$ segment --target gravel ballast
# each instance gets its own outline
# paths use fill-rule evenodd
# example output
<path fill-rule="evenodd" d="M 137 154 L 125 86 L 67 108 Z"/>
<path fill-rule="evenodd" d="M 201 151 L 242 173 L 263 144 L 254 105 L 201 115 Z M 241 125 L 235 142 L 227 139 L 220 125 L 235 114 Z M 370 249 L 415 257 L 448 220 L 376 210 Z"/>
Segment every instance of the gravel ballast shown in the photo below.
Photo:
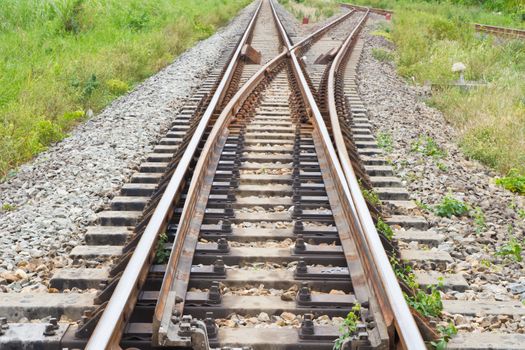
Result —
<path fill-rule="evenodd" d="M 227 26 L 181 55 L 170 65 L 138 86 L 130 93 L 115 101 L 99 114 L 73 130 L 68 138 L 55 145 L 18 169 L 15 175 L 0 185 L 0 203 L 10 205 L 13 209 L 0 211 L 0 291 L 19 291 L 45 289 L 41 282 L 45 282 L 53 268 L 71 265 L 68 255 L 73 247 L 82 243 L 85 227 L 93 223 L 97 213 L 103 209 L 137 168 L 146 155 L 152 151 L 157 140 L 165 133 L 184 102 L 205 79 L 227 44 L 237 41 L 250 19 L 256 4 L 252 3 L 246 8 Z"/>
<path fill-rule="evenodd" d="M 436 249 L 450 253 L 455 261 L 446 267 L 447 272 L 463 274 L 470 286 L 465 292 L 447 291 L 443 294 L 443 299 L 489 301 L 525 301 L 525 278 L 523 262 L 516 261 L 510 256 L 503 256 L 496 254 L 513 236 L 522 243 L 525 226 L 525 219 L 519 216 L 518 208 L 524 208 L 523 198 L 495 185 L 494 179 L 498 174 L 476 161 L 466 159 L 457 145 L 461 136 L 446 120 L 441 112 L 424 104 L 431 95 L 429 88 L 409 85 L 397 75 L 393 63 L 377 61 L 372 54 L 372 48 L 394 50 L 394 45 L 381 37 L 369 34 L 377 28 L 377 21 L 369 22 L 363 33 L 365 44 L 358 72 L 360 94 L 366 105 L 374 132 L 392 135 L 393 145 L 392 150 L 384 155 L 393 162 L 397 175 L 401 177 L 412 198 L 424 204 L 417 211 L 424 215 L 434 230 L 444 235 L 445 239 Z M 476 331 L 525 332 L 525 318 L 509 317 L 501 322 L 488 322 L 484 317 L 468 320 L 460 315 L 449 315 L 445 313 L 443 318 L 455 320 L 459 329 L 465 331 Z M 433 209 L 447 194 L 466 203 L 471 209 L 468 215 L 450 218 L 435 216 Z M 415 149 L 418 141 L 424 144 L 427 136 L 432 138 L 447 154 L 442 157 L 426 156 Z M 411 248 L 426 249 L 411 242 Z"/>

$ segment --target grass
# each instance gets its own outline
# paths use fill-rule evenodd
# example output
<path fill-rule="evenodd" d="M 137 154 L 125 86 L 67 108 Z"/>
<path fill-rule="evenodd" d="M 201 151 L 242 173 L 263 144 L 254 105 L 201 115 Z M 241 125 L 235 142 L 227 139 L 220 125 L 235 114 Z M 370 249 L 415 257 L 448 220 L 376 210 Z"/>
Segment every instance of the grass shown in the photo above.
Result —
<path fill-rule="evenodd" d="M 386 50 L 378 48 L 373 48 L 372 51 L 372 56 L 379 61 L 384 62 L 389 62 L 394 61 L 395 56 L 394 56 L 393 52 Z"/>
<path fill-rule="evenodd" d="M 310 22 L 317 22 L 323 20 L 332 16 L 339 11 L 339 6 L 337 2 L 332 0 L 279 0 L 279 2 L 299 20 L 301 20 L 305 17 L 308 17 Z"/>
<path fill-rule="evenodd" d="M 136 0 L 123 1 L 109 0 L 4 0 L 0 7 L 0 178 L 6 176 L 10 170 L 45 149 L 52 143 L 61 140 L 72 127 L 86 119 L 86 110 L 99 111 L 112 100 L 128 91 L 136 84 L 164 67 L 198 40 L 208 37 L 220 26 L 226 23 L 249 0 L 202 0 L 197 3 L 190 0 L 162 0 L 147 2 Z"/>
<path fill-rule="evenodd" d="M 396 44 L 396 63 L 398 72 L 410 82 L 444 84 L 457 80 L 458 76 L 450 70 L 454 62 L 462 62 L 466 65 L 465 78 L 470 81 L 487 82 L 485 86 L 466 91 L 455 88 L 443 88 L 433 92 L 430 104 L 441 110 L 447 119 L 460 133 L 459 145 L 466 156 L 478 160 L 504 174 L 515 168 L 519 174 L 525 175 L 525 80 L 522 75 L 525 70 L 525 42 L 521 40 L 502 40 L 474 32 L 472 22 L 519 28 L 525 28 L 525 22 L 520 19 L 525 11 L 525 3 L 517 0 L 488 1 L 480 2 L 473 0 L 454 0 L 444 3 L 435 1 L 381 0 L 347 0 L 354 3 L 395 10 L 391 31 L 377 31 Z"/>

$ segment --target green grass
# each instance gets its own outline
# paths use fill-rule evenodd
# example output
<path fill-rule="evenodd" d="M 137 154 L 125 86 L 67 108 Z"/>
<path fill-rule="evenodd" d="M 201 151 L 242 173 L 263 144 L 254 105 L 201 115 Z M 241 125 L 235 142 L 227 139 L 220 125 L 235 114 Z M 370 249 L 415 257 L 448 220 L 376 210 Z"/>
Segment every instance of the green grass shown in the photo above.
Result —
<path fill-rule="evenodd" d="M 372 51 L 372 56 L 379 61 L 384 62 L 389 62 L 394 61 L 395 55 L 390 51 L 378 48 L 373 48 Z"/>
<path fill-rule="evenodd" d="M 465 78 L 470 81 L 487 82 L 486 86 L 465 91 L 455 88 L 444 88 L 434 91 L 429 103 L 444 112 L 446 119 L 459 131 L 460 137 L 458 142 L 465 155 L 504 173 L 513 168 L 525 176 L 525 81 L 523 73 L 525 69 L 525 42 L 521 40 L 501 40 L 475 32 L 471 24 L 475 22 L 508 27 L 525 28 L 525 22 L 520 19 L 525 11 L 525 2 L 517 0 L 486 1 L 466 0 L 453 0 L 446 2 L 397 0 L 347 0 L 355 3 L 394 10 L 392 29 L 376 31 L 396 43 L 396 60 L 398 73 L 411 82 L 424 83 L 446 84 L 459 79 L 450 69 L 455 62 L 463 62 L 467 67 Z"/>
<path fill-rule="evenodd" d="M 317 22 L 332 16 L 339 12 L 339 5 L 336 1 L 330 0 L 278 0 L 280 4 L 281 4 L 289 11 L 299 20 L 303 20 L 303 17 L 308 17 L 310 22 Z"/>
<path fill-rule="evenodd" d="M 29 159 L 56 141 L 62 139 L 73 126 L 85 119 L 84 111 L 91 109 L 97 112 L 118 96 L 128 91 L 136 84 L 164 67 L 198 40 L 208 37 L 220 26 L 226 23 L 249 0 L 204 0 L 197 2 L 189 0 L 160 0 L 148 2 L 137 0 L 121 1 L 109 0 L 3 0 L 0 6 L 0 179 L 20 163 Z"/>

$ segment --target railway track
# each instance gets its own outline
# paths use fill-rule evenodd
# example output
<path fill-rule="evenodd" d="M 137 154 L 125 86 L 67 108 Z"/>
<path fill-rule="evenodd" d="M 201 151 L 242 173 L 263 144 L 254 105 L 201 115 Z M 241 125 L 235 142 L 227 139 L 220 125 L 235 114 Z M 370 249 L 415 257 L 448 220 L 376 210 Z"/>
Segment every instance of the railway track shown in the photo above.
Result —
<path fill-rule="evenodd" d="M 44 324 L 15 324 L 3 327 L 7 346 L 16 346 L 23 334 L 36 334 L 25 345 L 45 344 L 49 348 L 78 348 L 95 349 L 172 347 L 203 349 L 226 347 L 262 349 L 331 349 L 344 318 L 352 308 L 359 306 L 357 328 L 345 341 L 344 348 L 383 349 L 399 346 L 408 349 L 423 349 L 422 339 L 403 297 L 372 220 L 374 213 L 362 197 L 355 174 L 361 175 L 362 167 L 348 152 L 350 145 L 346 128 L 336 125 L 341 113 L 330 97 L 331 62 L 342 52 L 346 53 L 367 17 L 348 12 L 295 45 L 291 43 L 270 1 L 263 0 L 236 46 L 229 49 L 231 60 L 222 71 L 214 73 L 192 100 L 193 108 L 187 109 L 150 159 L 124 190 L 126 195 L 113 199 L 113 210 L 100 213 L 100 225 L 89 230 L 85 240 L 94 244 L 79 247 L 72 254 L 82 259 L 117 257 L 109 270 L 85 268 L 59 272 L 51 281 L 57 289 L 81 288 L 83 292 L 75 294 L 70 309 L 62 304 L 62 310 L 53 312 L 75 318 L 80 310 L 87 309 L 79 326 L 67 326 L 53 319 Z M 315 68 L 308 67 L 308 55 L 321 57 Z M 103 289 L 95 296 L 87 290 L 101 282 Z M 58 305 L 56 299 L 48 307 Z"/>

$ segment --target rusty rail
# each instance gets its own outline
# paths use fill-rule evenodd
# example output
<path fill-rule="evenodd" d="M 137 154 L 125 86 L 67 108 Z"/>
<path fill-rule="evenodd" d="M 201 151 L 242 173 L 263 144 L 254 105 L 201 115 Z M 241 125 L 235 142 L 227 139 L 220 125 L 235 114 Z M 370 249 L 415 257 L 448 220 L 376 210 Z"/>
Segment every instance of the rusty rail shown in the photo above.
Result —
<path fill-rule="evenodd" d="M 380 280 L 374 286 L 378 295 L 384 295 L 387 299 L 387 303 L 385 312 L 391 315 L 402 345 L 406 349 L 424 349 L 424 343 L 415 321 L 405 301 L 395 274 L 390 265 L 388 257 L 384 249 L 362 193 L 351 163 L 339 122 L 339 118 L 336 106 L 336 75 L 344 63 L 344 58 L 347 57 L 356 40 L 361 29 L 366 21 L 369 11 L 366 11 L 358 25 L 341 46 L 330 68 L 327 87 L 328 97 L 328 108 L 334 141 L 339 159 L 349 188 L 352 202 L 358 219 L 360 235 L 365 248 L 364 252 L 376 267 L 374 272 Z"/>
<path fill-rule="evenodd" d="M 144 282 L 153 258 L 153 253 L 159 234 L 163 232 L 173 212 L 173 202 L 179 196 L 184 178 L 213 113 L 220 102 L 222 93 L 231 77 L 240 56 L 242 47 L 249 37 L 262 4 L 260 2 L 246 30 L 237 47 L 230 63 L 213 97 L 189 143 L 187 149 L 179 163 L 164 193 L 136 247 L 133 255 L 127 265 L 120 280 L 97 325 L 86 346 L 86 350 L 119 349 L 119 343 L 122 333 L 136 302 L 140 289 Z"/>
<path fill-rule="evenodd" d="M 494 26 L 475 23 L 474 26 L 476 31 L 501 36 L 513 37 L 523 39 L 525 39 L 525 30 L 505 27 Z"/>

